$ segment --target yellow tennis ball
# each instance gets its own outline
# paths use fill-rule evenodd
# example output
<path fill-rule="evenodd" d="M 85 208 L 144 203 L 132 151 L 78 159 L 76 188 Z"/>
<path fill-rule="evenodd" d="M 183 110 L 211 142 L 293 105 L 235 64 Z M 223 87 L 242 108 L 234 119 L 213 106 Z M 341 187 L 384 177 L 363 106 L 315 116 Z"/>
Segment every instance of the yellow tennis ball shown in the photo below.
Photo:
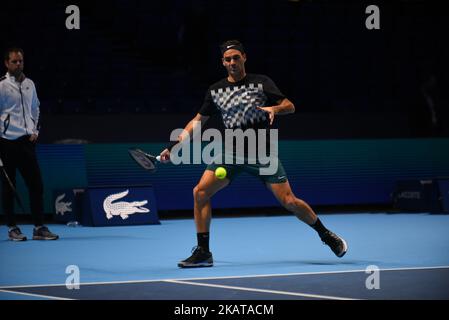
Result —
<path fill-rule="evenodd" d="M 227 173 L 225 168 L 221 167 L 218 167 L 215 171 L 215 176 L 219 179 L 223 179 L 225 178 Z"/>

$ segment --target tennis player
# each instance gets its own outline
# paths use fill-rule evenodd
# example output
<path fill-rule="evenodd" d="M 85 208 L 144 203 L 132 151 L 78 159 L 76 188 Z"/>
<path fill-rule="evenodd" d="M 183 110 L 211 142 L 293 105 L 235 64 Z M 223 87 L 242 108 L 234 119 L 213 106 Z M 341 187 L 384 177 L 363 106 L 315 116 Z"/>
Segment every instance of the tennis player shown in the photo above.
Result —
<path fill-rule="evenodd" d="M 179 141 L 191 138 L 195 124 L 204 124 L 213 114 L 220 113 L 225 127 L 229 129 L 269 129 L 274 119 L 278 115 L 292 114 L 296 109 L 292 102 L 285 97 L 270 78 L 264 75 L 246 73 L 245 64 L 247 57 L 242 43 L 236 40 L 230 40 L 223 43 L 220 47 L 222 55 L 222 63 L 228 73 L 227 77 L 209 87 L 202 106 L 196 116 L 188 123 L 184 129 L 187 134 L 181 135 Z M 294 195 L 281 162 L 278 160 L 277 172 L 270 175 L 262 175 L 260 170 L 262 166 L 259 162 L 255 164 L 209 164 L 194 191 L 194 216 L 197 234 L 197 245 L 192 251 L 192 255 L 186 259 L 179 262 L 178 266 L 182 268 L 197 267 L 208 267 L 213 266 L 213 257 L 209 247 L 211 215 L 211 199 L 215 193 L 227 186 L 240 172 L 244 171 L 256 176 L 263 182 L 285 208 L 294 213 L 296 217 L 316 230 L 323 243 L 329 246 L 337 257 L 341 257 L 347 252 L 348 246 L 344 240 L 326 228 L 309 205 Z M 173 143 L 160 153 L 162 163 L 170 161 L 170 150 L 174 145 Z M 224 167 L 228 173 L 225 179 L 218 179 L 215 175 L 215 169 L 220 166 Z"/>

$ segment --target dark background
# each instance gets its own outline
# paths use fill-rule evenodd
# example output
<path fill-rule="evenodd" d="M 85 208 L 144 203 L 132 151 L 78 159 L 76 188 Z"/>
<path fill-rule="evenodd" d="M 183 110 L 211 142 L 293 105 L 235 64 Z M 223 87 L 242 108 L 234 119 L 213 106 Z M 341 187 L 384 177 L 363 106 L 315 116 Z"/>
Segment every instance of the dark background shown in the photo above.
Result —
<path fill-rule="evenodd" d="M 81 1 L 10 1 L 2 3 L 0 13 L 1 51 L 10 46 L 21 46 L 25 51 L 25 72 L 36 84 L 41 103 L 41 143 L 66 142 L 129 142 L 168 141 L 171 130 L 185 125 L 197 112 L 209 85 L 226 75 L 220 61 L 219 44 L 228 39 L 238 39 L 244 43 L 247 53 L 247 72 L 266 74 L 272 78 L 281 90 L 296 106 L 296 114 L 276 119 L 281 139 L 308 139 L 430 137 L 448 136 L 448 48 L 447 15 L 442 2 L 422 1 L 315 1 L 311 0 L 241 1 L 164 0 L 160 1 L 116 0 L 95 2 Z M 79 5 L 81 15 L 81 30 L 67 30 L 65 8 L 71 4 Z M 367 30 L 365 7 L 375 3 L 380 9 L 380 30 Z M 438 123 L 432 126 L 426 93 L 437 110 Z M 219 125 L 215 118 L 210 125 Z"/>

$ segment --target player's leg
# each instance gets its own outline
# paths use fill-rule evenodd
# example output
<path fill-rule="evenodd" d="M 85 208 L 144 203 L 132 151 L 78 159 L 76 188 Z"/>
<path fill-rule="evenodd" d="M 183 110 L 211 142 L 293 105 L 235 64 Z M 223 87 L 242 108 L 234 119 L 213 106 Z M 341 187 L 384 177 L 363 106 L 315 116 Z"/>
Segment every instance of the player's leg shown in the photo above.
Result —
<path fill-rule="evenodd" d="M 270 189 L 277 199 L 282 205 L 285 208 L 296 215 L 297 218 L 309 225 L 312 225 L 316 223 L 318 218 L 314 211 L 312 209 L 306 202 L 302 200 L 297 198 L 293 193 L 290 186 L 288 179 L 287 181 L 280 183 L 271 183 L 267 182 L 266 185 Z"/>
<path fill-rule="evenodd" d="M 12 227 L 16 226 L 16 222 L 14 212 L 14 193 L 5 176 L 4 172 L 1 173 L 2 177 L 1 179 L 2 181 L 2 205 L 5 216 L 6 224 L 8 227 Z M 16 186 L 16 168 L 9 160 L 5 153 L 2 153 L 2 158 L 4 169 L 6 173 L 14 187 Z"/>
<path fill-rule="evenodd" d="M 43 195 L 44 191 L 42 178 L 35 150 L 35 144 L 25 139 L 20 146 L 21 152 L 18 163 L 18 168 L 25 182 L 29 192 L 31 213 L 35 227 L 33 231 L 33 240 L 55 240 L 59 238 L 58 235 L 52 233 L 44 224 L 43 218 L 44 208 Z"/>
<path fill-rule="evenodd" d="M 14 193 L 4 173 L 6 173 L 14 188 L 16 185 L 16 166 L 17 160 L 14 146 L 16 142 L 0 138 L 0 154 L 5 172 L 1 172 L 2 190 L 2 207 L 5 214 L 5 221 L 8 228 L 8 238 L 13 241 L 24 241 L 28 238 L 21 232 L 20 228 L 16 225 L 16 221 L 14 213 Z"/>
<path fill-rule="evenodd" d="M 30 202 L 30 207 L 33 220 L 35 226 L 39 226 L 43 225 L 43 212 L 44 208 L 43 201 L 43 184 L 39 166 L 37 162 L 36 156 L 32 153 L 31 146 L 22 145 L 21 155 L 17 164 L 20 173 L 24 179 L 24 181 L 28 189 Z"/>
<path fill-rule="evenodd" d="M 215 175 L 214 170 L 206 169 L 198 184 L 197 184 L 193 190 L 194 204 L 194 216 L 196 225 L 196 229 L 198 233 L 202 233 L 209 232 L 210 227 L 211 215 L 211 207 L 210 200 L 215 193 L 227 186 L 230 182 L 229 178 L 222 179 L 218 179 Z"/>
<path fill-rule="evenodd" d="M 195 267 L 208 267 L 213 266 L 213 259 L 209 247 L 209 234 L 211 219 L 211 199 L 214 194 L 228 185 L 231 181 L 227 178 L 223 179 L 218 179 L 215 175 L 215 166 L 211 165 L 205 171 L 199 182 L 193 190 L 194 204 L 194 216 L 197 233 L 197 240 L 198 244 L 190 257 L 178 263 L 178 266 L 182 268 Z"/>
<path fill-rule="evenodd" d="M 276 171 L 272 174 L 263 174 L 261 170 L 262 166 L 261 165 L 244 165 L 245 171 L 257 176 L 262 180 L 273 193 L 280 203 L 288 210 L 296 215 L 299 219 L 307 224 L 317 231 L 322 241 L 329 246 L 338 257 L 342 257 L 347 252 L 347 245 L 345 241 L 324 227 L 324 226 L 311 207 L 304 201 L 296 197 L 292 191 L 284 168 L 278 158 L 274 163 L 277 163 Z M 263 166 L 265 168 L 268 166 Z"/>
<path fill-rule="evenodd" d="M 285 170 L 279 159 L 271 159 L 276 161 L 277 167 L 273 169 L 274 173 L 267 174 L 262 171 L 262 168 L 267 168 L 267 165 L 253 164 L 245 164 L 243 167 L 245 171 L 261 179 L 273 193 L 279 202 L 288 210 L 292 212 L 302 221 L 310 225 L 312 225 L 317 222 L 317 217 L 315 213 L 307 203 L 297 198 L 293 193 L 289 184 Z"/>
<path fill-rule="evenodd" d="M 279 183 L 266 182 L 267 187 L 271 190 L 280 203 L 288 210 L 293 213 L 302 221 L 306 223 L 318 232 L 318 234 L 323 242 L 329 246 L 338 257 L 342 257 L 346 252 L 348 247 L 344 239 L 341 238 L 329 230 L 324 226 L 311 207 L 304 201 L 296 197 L 292 191 L 288 179 L 287 181 Z"/>

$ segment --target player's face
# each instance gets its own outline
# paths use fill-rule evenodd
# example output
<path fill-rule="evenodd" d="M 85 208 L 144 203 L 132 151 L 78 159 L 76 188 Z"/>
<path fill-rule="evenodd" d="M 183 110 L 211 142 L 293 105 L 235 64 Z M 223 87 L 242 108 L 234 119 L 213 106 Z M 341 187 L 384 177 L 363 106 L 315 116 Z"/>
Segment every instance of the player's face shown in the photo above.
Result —
<path fill-rule="evenodd" d="M 244 72 L 244 65 L 246 61 L 246 55 L 241 53 L 239 50 L 234 49 L 230 49 L 225 52 L 222 59 L 224 65 L 230 75 L 238 75 Z"/>
<path fill-rule="evenodd" d="M 19 52 L 10 52 L 8 60 L 5 60 L 5 65 L 7 69 L 9 74 L 17 78 L 21 75 L 23 71 L 24 65 L 23 55 Z"/>

